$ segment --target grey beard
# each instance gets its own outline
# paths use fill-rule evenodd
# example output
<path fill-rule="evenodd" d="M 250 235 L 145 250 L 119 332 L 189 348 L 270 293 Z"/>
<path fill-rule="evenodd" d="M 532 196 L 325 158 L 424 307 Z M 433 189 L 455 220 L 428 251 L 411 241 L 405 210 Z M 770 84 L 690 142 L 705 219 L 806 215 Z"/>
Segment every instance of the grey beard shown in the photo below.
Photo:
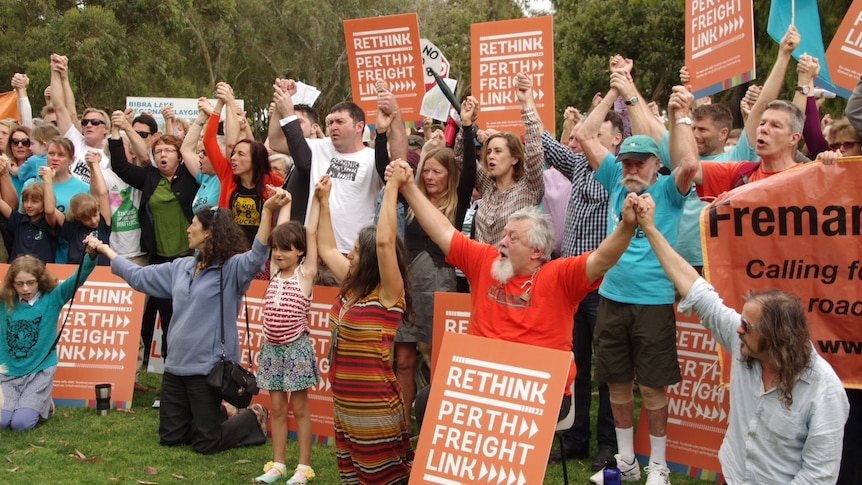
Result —
<path fill-rule="evenodd" d="M 493 278 L 503 285 L 504 285 L 514 276 L 514 270 L 511 261 L 507 259 L 503 260 L 498 259 L 493 262 L 491 272 Z"/>

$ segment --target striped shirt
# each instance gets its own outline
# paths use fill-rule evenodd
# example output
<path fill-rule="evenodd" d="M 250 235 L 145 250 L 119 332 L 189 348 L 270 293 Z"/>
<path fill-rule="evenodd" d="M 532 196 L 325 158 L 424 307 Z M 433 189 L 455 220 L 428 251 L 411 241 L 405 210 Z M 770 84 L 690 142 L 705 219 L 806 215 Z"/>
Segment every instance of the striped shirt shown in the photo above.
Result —
<path fill-rule="evenodd" d="M 263 333 L 267 341 L 274 345 L 283 345 L 296 339 L 308 331 L 308 316 L 311 304 L 311 299 L 305 295 L 300 286 L 297 273 L 302 270 L 300 265 L 290 278 L 284 279 L 280 277 L 280 272 L 272 277 L 265 294 Z"/>

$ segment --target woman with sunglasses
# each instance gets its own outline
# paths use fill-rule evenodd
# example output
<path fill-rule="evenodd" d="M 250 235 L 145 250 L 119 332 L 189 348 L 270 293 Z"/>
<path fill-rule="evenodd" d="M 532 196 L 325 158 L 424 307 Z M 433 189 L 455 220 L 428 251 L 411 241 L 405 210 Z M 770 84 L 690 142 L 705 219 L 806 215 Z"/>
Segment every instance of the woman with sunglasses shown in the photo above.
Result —
<path fill-rule="evenodd" d="M 141 191 L 139 218 L 141 229 L 141 246 L 149 255 L 149 264 L 165 263 L 189 254 L 189 247 L 185 232 L 193 220 L 192 203 L 199 186 L 182 162 L 179 140 L 169 135 L 160 137 L 154 146 L 153 155 L 157 165 L 142 167 L 129 163 L 120 135 L 119 120 L 125 116 L 122 111 L 115 111 L 111 117 L 115 119 L 108 144 L 111 155 L 111 167 L 118 177 L 131 186 Z M 147 345 L 152 336 L 151 326 L 155 323 L 155 309 L 160 314 L 163 333 L 161 349 L 164 357 L 167 350 L 165 339 L 173 311 L 171 300 L 164 298 L 151 298 L 145 313 L 142 335 Z"/>
<path fill-rule="evenodd" d="M 17 193 L 20 194 L 23 187 L 23 180 L 19 180 L 18 175 L 18 168 L 24 164 L 33 154 L 31 148 L 30 128 L 22 126 L 17 126 L 11 133 L 5 146 L 5 153 L 9 160 L 9 172 Z"/>

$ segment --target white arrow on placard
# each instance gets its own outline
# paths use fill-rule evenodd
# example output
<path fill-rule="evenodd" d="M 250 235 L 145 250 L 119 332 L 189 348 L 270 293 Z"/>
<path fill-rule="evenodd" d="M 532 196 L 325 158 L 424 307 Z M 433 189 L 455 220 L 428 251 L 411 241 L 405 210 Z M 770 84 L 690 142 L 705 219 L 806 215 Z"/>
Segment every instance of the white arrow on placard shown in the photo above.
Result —
<path fill-rule="evenodd" d="M 491 463 L 490 472 L 488 476 L 488 481 L 490 482 L 494 480 L 497 476 L 497 472 L 494 465 L 492 464 Z"/>
<path fill-rule="evenodd" d="M 523 485 L 527 483 L 527 481 L 523 474 L 523 472 L 519 472 L 518 485 Z"/>
<path fill-rule="evenodd" d="M 532 420 L 532 424 L 530 433 L 529 437 L 531 438 L 537 433 L 539 429 L 535 421 L 536 420 Z"/>
<path fill-rule="evenodd" d="M 497 480 L 497 484 L 499 485 L 506 480 L 507 476 L 505 469 L 501 466 Z"/>
<path fill-rule="evenodd" d="M 487 475 L 489 471 L 484 462 L 481 462 L 481 465 L 479 479 L 483 479 Z"/>

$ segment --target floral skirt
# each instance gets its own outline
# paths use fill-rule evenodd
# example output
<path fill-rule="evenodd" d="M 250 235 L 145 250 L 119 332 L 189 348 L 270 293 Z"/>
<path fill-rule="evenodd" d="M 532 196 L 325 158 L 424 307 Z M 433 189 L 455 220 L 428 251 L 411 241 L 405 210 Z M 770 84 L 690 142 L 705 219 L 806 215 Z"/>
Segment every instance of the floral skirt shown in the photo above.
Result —
<path fill-rule="evenodd" d="M 319 383 L 320 379 L 315 352 L 307 333 L 302 335 L 295 340 L 282 345 L 274 345 L 265 341 L 260 351 L 259 366 L 257 373 L 258 386 L 263 389 L 289 392 L 305 390 Z"/>

